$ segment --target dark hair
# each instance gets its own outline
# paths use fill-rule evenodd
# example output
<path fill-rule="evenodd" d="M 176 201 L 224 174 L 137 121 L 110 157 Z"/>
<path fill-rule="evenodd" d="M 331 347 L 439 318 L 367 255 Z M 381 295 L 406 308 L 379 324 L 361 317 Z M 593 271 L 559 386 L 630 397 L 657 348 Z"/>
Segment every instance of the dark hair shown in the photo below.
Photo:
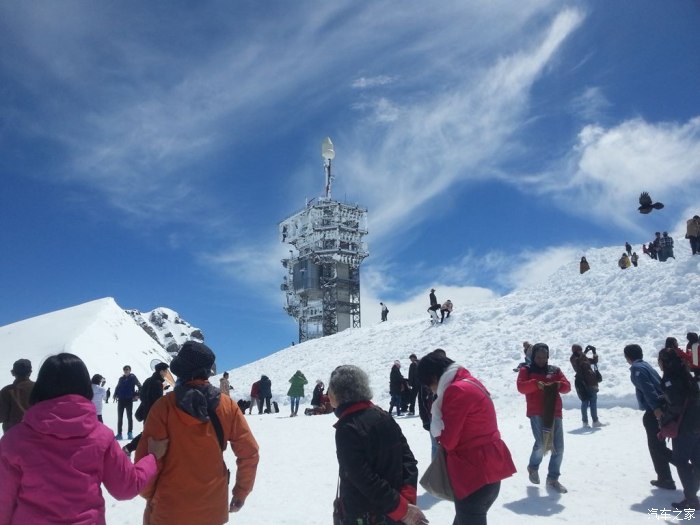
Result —
<path fill-rule="evenodd" d="M 454 361 L 441 354 L 439 349 L 438 349 L 424 356 L 419 360 L 416 372 L 418 380 L 424 385 L 429 386 L 438 381 L 444 372 Z"/>
<path fill-rule="evenodd" d="M 417 358 L 416 354 L 412 354 L 414 353 L 410 354 L 409 359 L 416 358 L 417 360 Z"/>
<path fill-rule="evenodd" d="M 223 377 L 225 378 L 229 377 L 229 371 L 228 373 L 227 371 L 223 373 Z"/>
<path fill-rule="evenodd" d="M 698 385 L 691 373 L 686 363 L 679 350 L 669 349 L 664 349 L 659 352 L 658 360 L 659 364 L 663 371 L 663 379 L 673 379 L 676 384 L 680 384 L 682 390 L 685 395 L 698 394 Z"/>
<path fill-rule="evenodd" d="M 91 380 L 86 366 L 80 358 L 71 353 L 60 353 L 46 359 L 40 368 L 36 382 L 30 395 L 30 405 L 69 394 L 79 395 L 91 401 L 93 394 Z"/>
<path fill-rule="evenodd" d="M 665 341 L 665 344 L 664 348 L 677 348 L 678 346 L 678 342 L 676 338 L 674 337 L 667 337 Z"/>
<path fill-rule="evenodd" d="M 549 348 L 547 344 L 543 343 L 537 343 L 533 345 L 532 350 L 531 357 L 534 361 L 536 354 L 540 352 L 545 352 L 548 358 L 549 356 Z"/>
<path fill-rule="evenodd" d="M 629 344 L 624 347 L 624 355 L 630 359 L 630 360 L 635 361 L 643 358 L 643 352 L 641 347 L 637 344 Z"/>
<path fill-rule="evenodd" d="M 91 380 L 91 384 L 99 385 L 102 382 L 103 378 L 100 374 L 96 374 L 92 376 Z"/>
<path fill-rule="evenodd" d="M 168 370 L 169 366 L 168 364 L 163 362 L 159 362 L 159 363 L 155 365 L 154 369 L 157 373 L 158 372 L 165 370 Z"/>
<path fill-rule="evenodd" d="M 582 352 L 583 350 L 582 346 L 579 344 L 573 344 L 571 349 L 572 349 L 573 352 L 579 351 L 577 352 Z"/>

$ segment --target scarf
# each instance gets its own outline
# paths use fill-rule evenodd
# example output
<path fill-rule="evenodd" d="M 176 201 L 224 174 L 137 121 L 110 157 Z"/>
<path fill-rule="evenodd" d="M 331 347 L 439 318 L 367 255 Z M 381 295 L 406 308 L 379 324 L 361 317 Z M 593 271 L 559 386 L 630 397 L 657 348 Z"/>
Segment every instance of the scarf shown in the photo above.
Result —
<path fill-rule="evenodd" d="M 542 420 L 543 428 L 543 447 L 545 456 L 550 451 L 555 452 L 553 441 L 553 431 L 555 422 L 555 418 L 554 414 L 555 410 L 555 405 L 558 394 L 558 389 L 556 384 L 545 385 L 544 391 Z"/>
<path fill-rule="evenodd" d="M 462 367 L 456 363 L 453 363 L 447 367 L 439 379 L 436 393 L 437 397 L 433 402 L 431 409 L 431 414 L 432 418 L 430 428 L 431 435 L 436 438 L 440 436 L 445 426 L 442 417 L 442 412 L 441 407 L 444 393 L 447 387 L 452 383 L 457 372 Z"/>
<path fill-rule="evenodd" d="M 214 411 L 219 404 L 221 395 L 220 390 L 216 388 L 207 382 L 203 384 L 189 383 L 178 383 L 175 388 L 176 404 L 179 408 L 191 416 L 203 422 L 209 422 L 209 412 Z"/>

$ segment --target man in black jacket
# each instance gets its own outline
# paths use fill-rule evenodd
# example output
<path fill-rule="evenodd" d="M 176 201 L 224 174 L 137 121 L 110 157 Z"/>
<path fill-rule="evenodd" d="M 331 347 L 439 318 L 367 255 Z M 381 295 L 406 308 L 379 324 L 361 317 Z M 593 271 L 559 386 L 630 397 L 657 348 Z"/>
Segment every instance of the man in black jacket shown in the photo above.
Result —
<path fill-rule="evenodd" d="M 145 421 L 147 415 L 154 403 L 163 396 L 163 392 L 171 386 L 169 384 L 165 385 L 165 377 L 169 368 L 168 364 L 161 362 L 156 365 L 154 373 L 149 378 L 144 381 L 140 391 L 140 405 L 136 411 L 135 416 L 138 421 Z M 121 449 L 128 455 L 135 451 L 142 434 L 138 434 L 135 438 Z"/>

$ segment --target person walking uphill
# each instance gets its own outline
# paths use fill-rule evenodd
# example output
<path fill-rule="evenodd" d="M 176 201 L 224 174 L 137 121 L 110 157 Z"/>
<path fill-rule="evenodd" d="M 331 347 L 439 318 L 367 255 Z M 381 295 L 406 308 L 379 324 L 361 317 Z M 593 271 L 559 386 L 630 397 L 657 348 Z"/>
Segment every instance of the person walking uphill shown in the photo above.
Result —
<path fill-rule="evenodd" d="M 93 393 L 87 368 L 81 359 L 73 354 L 62 353 L 47 358 L 42 365 L 30 397 L 30 405 L 23 420 L 0 438 L 0 523 L 8 525 L 52 524 L 105 525 L 105 503 L 101 489 L 101 485 L 117 500 L 132 499 L 156 474 L 158 461 L 167 451 L 168 441 L 151 441 L 141 460 L 134 464 L 123 454 L 110 429 L 98 421 L 95 407 L 91 400 Z"/>
<path fill-rule="evenodd" d="M 25 413 L 29 407 L 29 401 L 31 393 L 35 383 L 29 379 L 32 372 L 32 367 L 31 362 L 27 359 L 20 359 L 14 362 L 11 372 L 15 379 L 12 384 L 6 386 L 0 390 L 0 421 L 4 433 L 21 421 Z"/>
<path fill-rule="evenodd" d="M 548 364 L 549 348 L 545 343 L 538 343 L 533 346 L 531 364 L 521 368 L 517 380 L 518 391 L 526 396 L 527 416 L 530 420 L 532 432 L 535 440 L 528 466 L 529 480 L 534 484 L 540 484 L 538 470 L 545 454 L 551 451 L 546 486 L 560 493 L 566 493 L 567 489 L 559 482 L 560 472 L 564 449 L 564 438 L 562 420 L 562 402 L 561 395 L 570 392 L 571 386 L 568 380 L 559 368 Z"/>
<path fill-rule="evenodd" d="M 300 398 L 304 397 L 304 385 L 309 384 L 303 373 L 298 369 L 289 381 L 291 384 L 287 394 L 290 398 L 290 406 L 291 412 L 290 417 L 295 417 L 297 414 L 299 406 Z"/>
<path fill-rule="evenodd" d="M 118 410 L 117 431 L 116 440 L 122 440 L 123 420 L 124 411 L 126 411 L 127 420 L 128 440 L 133 439 L 133 420 L 132 416 L 133 402 L 138 394 L 138 389 L 141 389 L 141 384 L 136 376 L 131 373 L 131 367 L 127 365 L 123 367 L 123 375 L 119 378 L 114 395 L 118 400 Z"/>
<path fill-rule="evenodd" d="M 336 368 L 331 375 L 328 390 L 328 396 L 338 418 L 335 428 L 335 439 L 339 471 L 339 521 L 333 521 L 345 525 L 391 525 L 403 523 L 409 525 L 426 525 L 428 521 L 420 509 L 416 506 L 417 462 L 398 424 L 385 412 L 374 405 L 367 375 L 360 368 L 350 365 L 344 365 Z"/>
<path fill-rule="evenodd" d="M 229 513 L 240 511 L 253 488 L 259 459 L 257 443 L 239 407 L 230 397 L 221 395 L 219 389 L 210 384 L 208 379 L 213 373 L 215 356 L 211 349 L 202 343 L 188 340 L 170 364 L 171 370 L 179 378 L 175 389 L 153 405 L 144 426 L 143 437 L 136 451 L 137 460 L 145 454 L 145 439 L 153 437 L 170 439 L 168 453 L 160 464 L 158 476 L 141 494 L 147 501 L 143 521 L 144 525 L 186 524 L 191 525 L 220 525 L 229 521 Z M 232 447 L 237 466 L 230 504 L 228 497 L 229 474 L 222 454 L 229 442 Z"/>
<path fill-rule="evenodd" d="M 436 396 L 432 406 L 431 434 L 438 439 L 446 454 L 448 476 L 455 495 L 455 524 L 486 525 L 487 512 L 499 494 L 501 481 L 513 475 L 516 471 L 511 455 L 499 432 L 494 405 L 486 388 L 465 368 L 439 353 L 432 352 L 421 358 L 418 364 L 418 378 L 421 383 L 427 385 Z"/>

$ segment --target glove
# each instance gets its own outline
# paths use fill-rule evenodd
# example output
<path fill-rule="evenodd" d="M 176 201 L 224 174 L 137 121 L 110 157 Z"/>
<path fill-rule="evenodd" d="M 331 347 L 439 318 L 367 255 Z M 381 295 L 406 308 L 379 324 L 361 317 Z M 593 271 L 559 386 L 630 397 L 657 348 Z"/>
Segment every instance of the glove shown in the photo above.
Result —
<path fill-rule="evenodd" d="M 230 505 L 229 512 L 232 513 L 238 512 L 242 508 L 244 504 L 244 500 L 239 500 L 232 498 Z"/>
<path fill-rule="evenodd" d="M 596 349 L 595 347 L 591 345 L 587 345 L 585 349 L 585 352 L 591 351 L 595 354 L 596 353 Z"/>

